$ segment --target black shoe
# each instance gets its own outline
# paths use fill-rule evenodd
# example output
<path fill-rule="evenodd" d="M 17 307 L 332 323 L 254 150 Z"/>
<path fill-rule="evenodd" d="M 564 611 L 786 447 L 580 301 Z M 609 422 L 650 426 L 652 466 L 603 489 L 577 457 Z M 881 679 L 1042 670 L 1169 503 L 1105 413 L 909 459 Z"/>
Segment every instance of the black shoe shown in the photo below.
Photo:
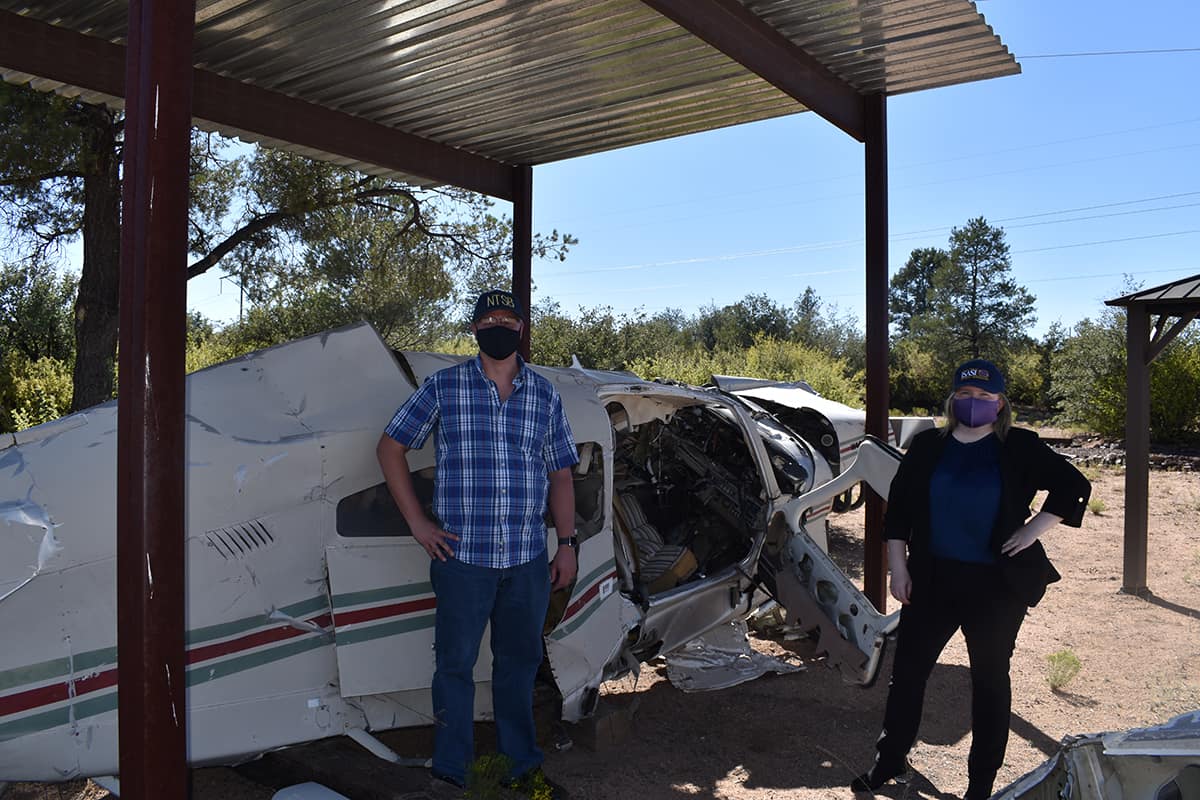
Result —
<path fill-rule="evenodd" d="M 568 800 L 569 794 L 565 788 L 548 778 L 539 766 L 525 773 L 511 782 L 509 788 L 527 797 L 543 800 Z"/>
<path fill-rule="evenodd" d="M 436 798 L 458 798 L 462 797 L 465 790 L 465 786 L 462 782 L 451 777 L 430 771 L 430 794 Z"/>
<path fill-rule="evenodd" d="M 873 792 L 880 788 L 890 780 L 903 775 L 908 771 L 908 765 L 906 761 L 897 766 L 890 766 L 877 763 L 869 771 L 858 776 L 850 783 L 851 790 L 857 792 Z"/>
<path fill-rule="evenodd" d="M 969 783 L 967 791 L 963 796 L 963 800 L 987 800 L 993 795 L 991 782 L 985 784 Z"/>

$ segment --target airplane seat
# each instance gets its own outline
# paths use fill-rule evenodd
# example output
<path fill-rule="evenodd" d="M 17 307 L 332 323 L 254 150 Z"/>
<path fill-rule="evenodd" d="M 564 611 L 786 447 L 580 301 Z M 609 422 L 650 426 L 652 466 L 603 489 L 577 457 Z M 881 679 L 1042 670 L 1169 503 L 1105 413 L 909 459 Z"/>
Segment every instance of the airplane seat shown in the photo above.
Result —
<path fill-rule="evenodd" d="M 693 575 L 699 569 L 695 554 L 687 546 L 667 544 L 660 533 L 647 518 L 634 494 L 621 491 L 617 496 L 619 500 L 619 516 L 634 544 L 640 577 L 648 592 L 652 594 L 672 588 Z"/>

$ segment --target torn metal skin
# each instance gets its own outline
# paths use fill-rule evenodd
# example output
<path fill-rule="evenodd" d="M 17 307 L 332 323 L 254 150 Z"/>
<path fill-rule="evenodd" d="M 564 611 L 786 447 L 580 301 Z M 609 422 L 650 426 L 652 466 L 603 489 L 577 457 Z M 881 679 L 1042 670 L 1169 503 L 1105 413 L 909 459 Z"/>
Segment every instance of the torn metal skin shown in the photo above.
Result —
<path fill-rule="evenodd" d="M 1048 760 L 994 795 L 993 800 L 1164 800 L 1185 800 L 1200 797 L 1200 709 L 1179 715 L 1160 725 L 1124 731 L 1065 737 L 1058 751 Z"/>

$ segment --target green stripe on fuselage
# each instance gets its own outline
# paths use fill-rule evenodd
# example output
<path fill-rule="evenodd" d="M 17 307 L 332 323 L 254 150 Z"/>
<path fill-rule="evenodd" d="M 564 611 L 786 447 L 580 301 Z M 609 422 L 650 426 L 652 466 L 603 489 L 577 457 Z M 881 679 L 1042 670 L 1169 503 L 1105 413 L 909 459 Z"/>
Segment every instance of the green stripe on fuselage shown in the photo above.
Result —
<path fill-rule="evenodd" d="M 372 626 L 358 628 L 349 631 L 341 630 L 336 631 L 336 645 L 341 647 L 433 627 L 436 614 L 426 613 Z"/>
<path fill-rule="evenodd" d="M 192 629 L 186 633 L 186 642 L 188 646 L 194 646 L 209 641 L 226 638 L 269 624 L 278 624 L 278 621 L 270 619 L 270 611 L 264 614 Z M 328 599 L 322 595 L 312 598 L 277 609 L 278 612 L 290 617 L 303 618 L 329 609 Z"/>
<path fill-rule="evenodd" d="M 117 655 L 116 647 L 111 647 L 88 651 L 74 655 L 72 659 L 65 658 L 57 658 L 0 672 L 0 691 L 27 684 L 44 682 L 70 673 L 73 660 L 75 673 L 87 673 L 104 666 L 115 666 Z"/>
<path fill-rule="evenodd" d="M 114 689 L 100 695 L 78 700 L 53 710 L 37 713 L 11 722 L 0 724 L 0 742 L 68 724 L 71 720 L 72 707 L 75 720 L 81 720 L 117 709 L 118 692 Z M 187 685 L 191 687 L 301 654 L 329 644 L 322 635 L 316 634 L 266 650 L 234 657 L 212 664 L 188 668 Z"/>
<path fill-rule="evenodd" d="M 428 582 L 423 582 L 338 594 L 334 594 L 332 600 L 335 609 L 344 609 L 348 607 L 377 603 L 385 601 L 432 594 L 432 585 Z"/>
<path fill-rule="evenodd" d="M 58 678 L 66 678 L 73 673 L 77 675 L 89 673 L 101 667 L 115 667 L 117 662 L 117 650 L 114 646 L 79 653 L 70 658 L 62 657 L 6 670 L 0 672 L 0 692 L 19 686 L 49 681 Z M 195 646 L 208 641 L 225 638 L 269 625 L 277 625 L 282 623 L 270 619 L 269 612 L 224 623 L 196 628 L 186 633 L 187 646 Z M 277 611 L 290 617 L 303 618 L 330 608 L 325 596 L 319 596 L 282 607 Z"/>

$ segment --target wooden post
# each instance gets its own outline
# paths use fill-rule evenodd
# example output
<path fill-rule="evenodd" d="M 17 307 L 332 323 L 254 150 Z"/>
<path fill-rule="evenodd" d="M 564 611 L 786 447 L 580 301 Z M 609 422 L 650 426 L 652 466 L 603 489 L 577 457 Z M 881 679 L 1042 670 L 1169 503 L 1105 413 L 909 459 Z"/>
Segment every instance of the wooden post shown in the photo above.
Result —
<path fill-rule="evenodd" d="M 187 0 L 131 0 L 129 5 L 121 256 L 117 486 L 117 560 L 119 763 L 122 797 L 131 800 L 156 800 L 188 797 L 185 694 L 184 443 L 185 384 L 184 379 L 189 158 L 194 4 Z"/>
<path fill-rule="evenodd" d="M 1122 593 L 1143 595 L 1149 592 L 1147 585 L 1149 446 L 1150 392 L 1148 351 L 1149 341 L 1149 312 L 1145 305 L 1131 302 L 1127 308 L 1127 376 L 1125 517 L 1124 526 L 1124 561 Z"/>

